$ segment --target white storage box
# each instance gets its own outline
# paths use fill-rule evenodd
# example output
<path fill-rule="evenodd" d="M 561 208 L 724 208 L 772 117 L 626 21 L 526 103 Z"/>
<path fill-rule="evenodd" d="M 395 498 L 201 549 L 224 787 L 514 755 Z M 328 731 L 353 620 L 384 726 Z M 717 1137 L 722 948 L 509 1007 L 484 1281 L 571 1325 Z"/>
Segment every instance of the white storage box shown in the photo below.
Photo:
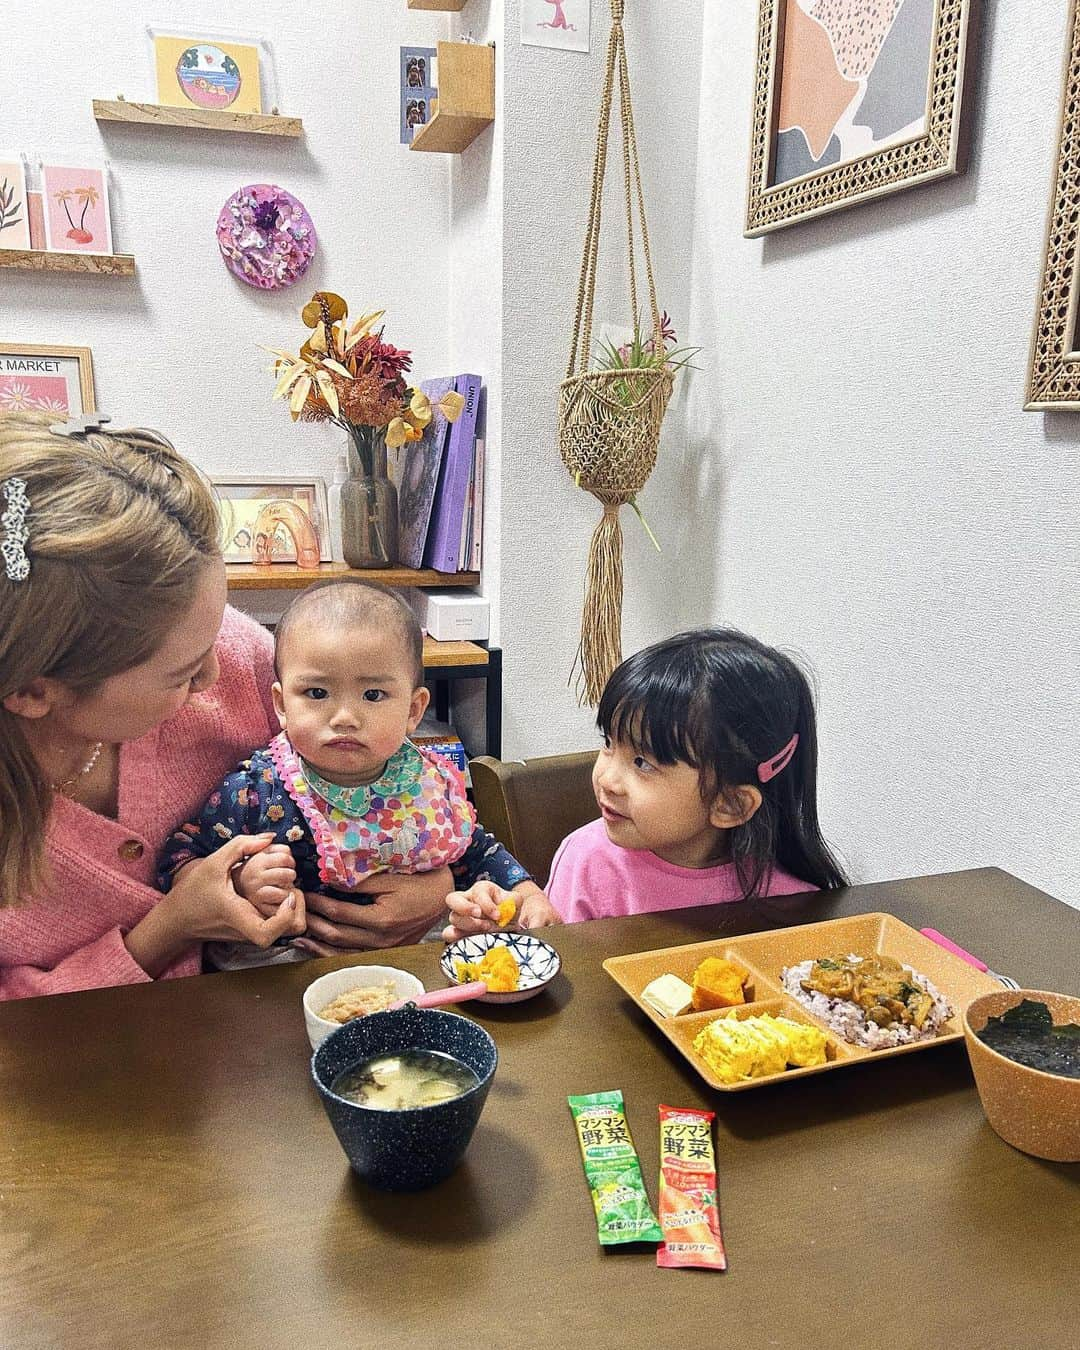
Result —
<path fill-rule="evenodd" d="M 421 592 L 420 621 L 430 637 L 439 641 L 486 641 L 489 636 L 489 601 L 475 593 L 454 591 Z"/>

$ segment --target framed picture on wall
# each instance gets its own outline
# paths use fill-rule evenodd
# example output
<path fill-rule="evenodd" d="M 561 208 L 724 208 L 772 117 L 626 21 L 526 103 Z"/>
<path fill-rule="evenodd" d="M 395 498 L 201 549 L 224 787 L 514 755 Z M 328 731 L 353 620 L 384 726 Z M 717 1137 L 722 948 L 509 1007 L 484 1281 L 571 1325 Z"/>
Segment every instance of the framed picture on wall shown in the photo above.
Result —
<path fill-rule="evenodd" d="M 0 413 L 26 411 L 48 412 L 63 420 L 96 411 L 91 351 L 88 347 L 51 346 L 21 343 L 17 344 L 0 343 Z"/>
<path fill-rule="evenodd" d="M 261 113 L 266 105 L 275 103 L 269 47 L 262 39 L 211 31 L 196 31 L 150 26 L 148 31 L 152 52 L 157 101 L 164 105 L 191 109 L 226 110 L 236 113 Z"/>
<path fill-rule="evenodd" d="M 260 477 L 229 476 L 212 478 L 221 513 L 223 554 L 225 562 L 250 562 L 256 523 L 264 509 L 276 502 L 299 508 L 315 530 L 318 540 L 320 561 L 331 561 L 326 485 L 321 477 L 278 477 L 271 479 Z M 297 559 L 296 543 L 285 520 L 276 523 L 272 536 L 272 562 L 295 563 Z M 294 513 L 286 508 L 282 516 L 296 520 Z"/>
<path fill-rule="evenodd" d="M 745 235 L 751 238 L 848 206 L 962 171 L 961 132 L 968 44 L 974 0 L 759 0 L 757 62 Z"/>
<path fill-rule="evenodd" d="M 103 254 L 108 255 L 113 253 L 108 187 L 108 174 L 104 165 L 74 166 L 47 164 L 43 162 L 41 166 L 45 240 L 48 251 Z"/>
<path fill-rule="evenodd" d="M 1075 221 L 1080 193 L 1080 130 L 1075 111 L 1080 93 L 1080 6 L 1072 0 L 1066 28 L 1065 61 L 1058 147 L 1053 176 L 1040 291 L 1038 297 L 1027 379 L 1026 411 L 1080 411 L 1080 334 L 1078 330 L 1078 299 L 1077 268 L 1080 263 L 1080 248 Z"/>

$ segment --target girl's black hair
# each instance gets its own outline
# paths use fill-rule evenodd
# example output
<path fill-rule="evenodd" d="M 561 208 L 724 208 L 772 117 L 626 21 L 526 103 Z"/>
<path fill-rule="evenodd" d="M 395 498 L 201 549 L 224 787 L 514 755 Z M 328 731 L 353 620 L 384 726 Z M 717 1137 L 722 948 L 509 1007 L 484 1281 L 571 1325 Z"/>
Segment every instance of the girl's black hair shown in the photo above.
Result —
<path fill-rule="evenodd" d="M 597 725 L 606 737 L 630 744 L 662 765 L 683 762 L 698 769 L 703 800 L 709 802 L 727 789 L 749 784 L 761 789 L 762 805 L 747 822 L 730 830 L 731 855 L 745 899 L 767 894 L 773 866 L 778 866 L 799 879 L 824 889 L 847 885 L 846 874 L 821 834 L 816 801 L 817 746 L 815 710 L 808 678 L 791 657 L 735 630 L 703 627 L 666 639 L 626 659 L 610 676 L 598 707 Z M 777 756 L 795 733 L 800 739 L 791 761 L 767 783 L 759 782 L 758 765 Z"/>

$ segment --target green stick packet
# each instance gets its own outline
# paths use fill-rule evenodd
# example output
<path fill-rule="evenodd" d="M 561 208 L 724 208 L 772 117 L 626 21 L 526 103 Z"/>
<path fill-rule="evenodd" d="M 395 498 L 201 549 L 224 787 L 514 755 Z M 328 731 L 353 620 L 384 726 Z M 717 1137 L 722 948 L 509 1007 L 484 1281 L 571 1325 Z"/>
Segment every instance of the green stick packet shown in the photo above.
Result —
<path fill-rule="evenodd" d="M 638 1157 L 631 1138 L 625 1112 L 623 1095 L 619 1090 L 567 1097 L 574 1120 L 586 1177 L 591 1191 L 596 1217 L 600 1245 L 663 1241 L 663 1232 L 650 1206 Z"/>

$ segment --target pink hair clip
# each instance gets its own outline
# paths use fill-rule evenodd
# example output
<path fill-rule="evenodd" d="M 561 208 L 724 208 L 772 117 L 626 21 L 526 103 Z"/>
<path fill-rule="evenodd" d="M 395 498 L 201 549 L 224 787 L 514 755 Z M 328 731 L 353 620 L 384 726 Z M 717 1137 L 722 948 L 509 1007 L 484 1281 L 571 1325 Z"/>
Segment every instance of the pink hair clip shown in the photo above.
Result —
<path fill-rule="evenodd" d="M 773 757 L 759 764 L 757 770 L 759 781 L 764 784 L 779 774 L 791 761 L 799 742 L 799 737 L 797 732 L 791 738 L 787 744 Z"/>

